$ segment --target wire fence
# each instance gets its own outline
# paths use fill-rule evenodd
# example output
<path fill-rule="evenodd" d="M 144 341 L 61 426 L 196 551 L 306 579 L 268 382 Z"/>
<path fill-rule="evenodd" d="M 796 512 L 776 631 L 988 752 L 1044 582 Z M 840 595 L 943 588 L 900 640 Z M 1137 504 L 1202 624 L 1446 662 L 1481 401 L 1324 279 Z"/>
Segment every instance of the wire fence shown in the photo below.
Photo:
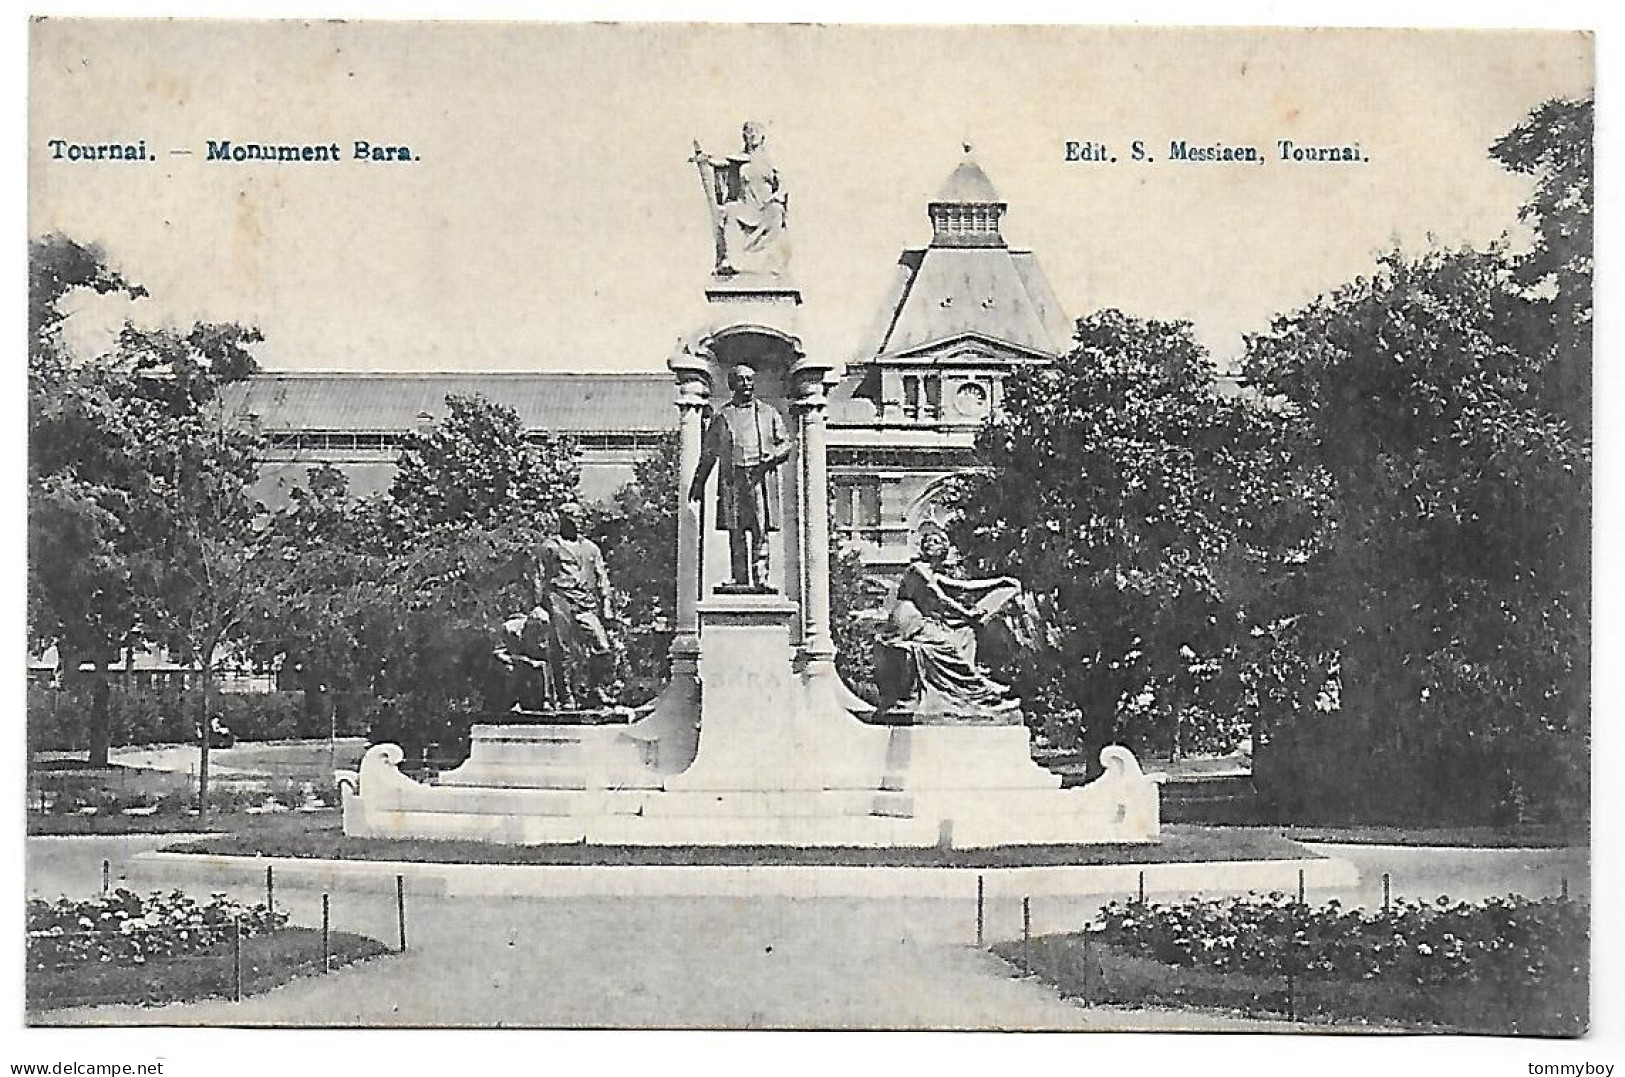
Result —
<path fill-rule="evenodd" d="M 332 893 L 300 894 L 294 902 L 278 902 L 274 866 L 266 866 L 262 902 L 240 907 L 226 919 L 212 914 L 202 922 L 151 924 L 135 919 L 103 916 L 97 925 L 80 931 L 32 925 L 27 936 L 27 1004 L 33 1010 L 115 1003 L 148 1004 L 215 999 L 237 1001 L 300 976 L 325 974 L 355 961 L 406 950 L 408 903 L 404 876 L 397 875 L 385 931 L 385 904 L 376 897 L 345 893 L 337 902 Z M 110 861 L 101 861 L 102 895 L 111 902 L 140 900 L 113 890 Z M 350 921 L 342 931 L 334 923 L 341 914 Z"/>
<path fill-rule="evenodd" d="M 990 904 L 984 875 L 977 874 L 974 946 L 994 952 L 1022 975 L 1046 980 L 1083 1005 L 1193 1005 L 1291 1021 L 1366 1018 L 1498 1034 L 1579 1035 L 1588 1021 L 1588 931 L 1557 940 L 1553 962 L 1493 972 L 1479 982 L 1387 982 L 1372 973 L 1348 978 L 1308 967 L 1303 961 L 1305 928 L 1315 910 L 1308 904 L 1305 872 L 1300 868 L 1286 926 L 1292 933 L 1280 950 L 1281 957 L 1273 972 L 1256 969 L 1217 971 L 1190 965 L 1168 965 L 1091 929 L 1089 921 L 1064 932 L 1040 935 L 1033 932 L 1034 897 L 1020 896 L 1020 934 L 989 943 Z M 1586 900 L 1571 897 L 1570 877 L 1563 875 L 1554 892 L 1535 900 L 1590 911 Z M 1381 912 L 1385 917 L 1398 911 L 1393 872 L 1381 873 Z M 1136 890 L 1126 896 L 1133 910 L 1149 911 L 1145 871 L 1139 871 Z M 1212 893 L 1158 894 L 1172 904 Z"/>

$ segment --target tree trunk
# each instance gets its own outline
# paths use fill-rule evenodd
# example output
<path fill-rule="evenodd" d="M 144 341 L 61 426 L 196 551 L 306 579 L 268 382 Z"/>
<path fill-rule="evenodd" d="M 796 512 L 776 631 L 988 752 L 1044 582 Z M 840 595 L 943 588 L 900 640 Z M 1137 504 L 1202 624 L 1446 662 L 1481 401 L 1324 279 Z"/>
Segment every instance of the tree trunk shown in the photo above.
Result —
<path fill-rule="evenodd" d="M 81 669 L 86 657 L 80 650 L 64 642 L 58 642 L 58 680 L 74 716 L 73 747 L 84 746 L 88 751 L 89 766 L 106 766 L 108 753 L 104 746 L 98 763 L 97 751 L 96 704 L 93 679 L 87 677 Z M 104 726 L 106 709 L 102 707 Z"/>
<path fill-rule="evenodd" d="M 106 665 L 99 663 L 92 670 L 90 680 L 90 701 L 88 731 L 89 766 L 93 768 L 107 768 L 110 764 L 110 743 L 111 739 L 109 698 L 111 693 Z"/>
<path fill-rule="evenodd" d="M 1099 756 L 1103 748 L 1115 742 L 1114 732 L 1109 723 L 1109 719 L 1091 720 L 1086 719 L 1080 745 L 1083 754 L 1085 767 L 1085 782 L 1091 782 L 1102 776 L 1105 772 Z"/>
<path fill-rule="evenodd" d="M 212 671 L 212 656 L 200 664 L 201 691 L 200 700 L 199 745 L 200 749 L 199 766 L 198 816 L 200 824 L 207 819 L 210 770 L 210 714 Z"/>

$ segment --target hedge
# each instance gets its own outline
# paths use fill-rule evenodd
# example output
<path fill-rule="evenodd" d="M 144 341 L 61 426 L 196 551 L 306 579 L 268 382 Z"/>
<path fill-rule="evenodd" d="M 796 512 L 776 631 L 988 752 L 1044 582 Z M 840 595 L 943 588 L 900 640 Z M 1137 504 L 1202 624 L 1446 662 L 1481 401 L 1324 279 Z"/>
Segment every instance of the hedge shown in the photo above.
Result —
<path fill-rule="evenodd" d="M 195 741 L 201 696 L 198 689 L 113 687 L 108 702 L 112 746 L 189 743 Z M 307 706 L 304 691 L 255 694 L 215 693 L 212 707 L 238 739 L 252 741 L 318 738 L 328 736 L 332 723 L 327 709 Z M 28 743 L 31 750 L 81 750 L 89 745 L 89 699 L 79 701 L 71 691 L 30 684 L 27 696 Z M 366 731 L 361 707 L 339 709 L 338 735 L 358 735 Z"/>

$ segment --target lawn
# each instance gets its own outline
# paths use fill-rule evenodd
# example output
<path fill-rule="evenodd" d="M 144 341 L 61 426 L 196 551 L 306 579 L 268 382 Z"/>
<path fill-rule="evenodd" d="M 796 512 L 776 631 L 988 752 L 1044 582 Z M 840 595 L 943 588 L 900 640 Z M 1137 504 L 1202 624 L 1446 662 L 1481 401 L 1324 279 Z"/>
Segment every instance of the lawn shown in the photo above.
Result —
<path fill-rule="evenodd" d="M 437 863 L 559 865 L 803 865 L 992 868 L 1028 866 L 1153 864 L 1210 861 L 1314 858 L 1319 855 L 1270 831 L 1176 826 L 1163 827 L 1163 841 L 1157 845 L 1081 845 L 1010 847 L 989 850 L 794 848 L 771 846 L 709 847 L 671 847 L 556 845 L 519 846 L 470 841 L 365 839 L 345 837 L 335 822 L 300 828 L 297 821 L 271 817 L 252 830 L 171 844 L 166 851 L 351 860 L 400 860 Z"/>
<path fill-rule="evenodd" d="M 253 837 L 263 835 L 278 836 L 326 831 L 337 832 L 340 826 L 340 812 L 336 807 L 312 812 L 249 813 L 242 810 L 213 810 L 204 821 L 193 812 L 167 811 L 143 816 L 103 815 L 44 815 L 29 813 L 27 833 L 31 836 L 111 836 L 131 834 L 235 834 Z"/>
<path fill-rule="evenodd" d="M 273 798 L 285 807 L 301 806 L 314 797 L 336 804 L 332 770 L 357 766 L 366 745 L 357 738 L 341 739 L 332 750 L 326 741 L 249 743 L 212 751 L 211 812 L 206 824 L 195 816 L 197 751 L 195 746 L 154 746 L 121 750 L 109 768 L 91 768 L 72 758 L 35 758 L 30 770 L 28 833 L 39 835 L 100 835 L 258 829 L 253 817 Z"/>
<path fill-rule="evenodd" d="M 1377 826 L 1292 826 L 1284 829 L 1285 835 L 1299 842 L 1367 845 L 1398 845 L 1416 847 L 1498 848 L 1556 848 L 1585 847 L 1590 843 L 1587 828 L 1564 825 L 1525 824 L 1507 827 L 1472 827 L 1432 828 Z"/>
<path fill-rule="evenodd" d="M 141 965 L 98 963 L 43 969 L 29 966 L 26 978 L 26 1006 L 30 1012 L 97 1004 L 155 1004 L 233 997 L 236 988 L 232 948 L 228 943 L 199 955 L 151 961 Z M 320 930 L 289 926 L 268 934 L 245 937 L 241 944 L 242 991 L 245 996 L 269 990 L 298 976 L 323 972 Z M 384 944 L 368 937 L 336 931 L 329 936 L 333 968 L 391 952 Z"/>

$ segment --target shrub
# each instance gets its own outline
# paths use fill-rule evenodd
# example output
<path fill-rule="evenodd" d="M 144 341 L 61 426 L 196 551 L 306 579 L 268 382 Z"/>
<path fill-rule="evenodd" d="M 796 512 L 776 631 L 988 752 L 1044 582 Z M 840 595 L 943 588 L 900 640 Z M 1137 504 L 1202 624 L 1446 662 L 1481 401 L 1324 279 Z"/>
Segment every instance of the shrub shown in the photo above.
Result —
<path fill-rule="evenodd" d="M 196 688 L 118 686 L 110 692 L 108 704 L 111 743 L 116 746 L 192 743 L 197 739 L 197 721 L 202 705 Z M 308 706 L 303 691 L 255 694 L 219 693 L 212 696 L 211 709 L 220 713 L 225 724 L 239 740 L 254 741 L 321 738 L 330 734 L 331 720 L 321 708 Z M 40 685 L 30 685 L 27 696 L 29 745 L 32 751 L 84 749 L 87 745 L 86 708 L 67 691 Z M 365 727 L 347 719 L 338 732 L 350 736 Z"/>
<path fill-rule="evenodd" d="M 1259 898 L 1193 899 L 1171 905 L 1114 902 L 1104 907 L 1091 929 L 1105 942 L 1167 964 L 1227 971 L 1297 975 L 1347 981 L 1390 979 L 1421 986 L 1480 981 L 1537 985 L 1551 978 L 1585 981 L 1588 965 L 1590 904 L 1559 899 L 1537 901 L 1511 896 L 1477 905 L 1440 898 L 1436 902 L 1398 901 L 1386 910 L 1345 909 L 1335 900 L 1317 908 L 1299 904 L 1276 892 Z"/>

